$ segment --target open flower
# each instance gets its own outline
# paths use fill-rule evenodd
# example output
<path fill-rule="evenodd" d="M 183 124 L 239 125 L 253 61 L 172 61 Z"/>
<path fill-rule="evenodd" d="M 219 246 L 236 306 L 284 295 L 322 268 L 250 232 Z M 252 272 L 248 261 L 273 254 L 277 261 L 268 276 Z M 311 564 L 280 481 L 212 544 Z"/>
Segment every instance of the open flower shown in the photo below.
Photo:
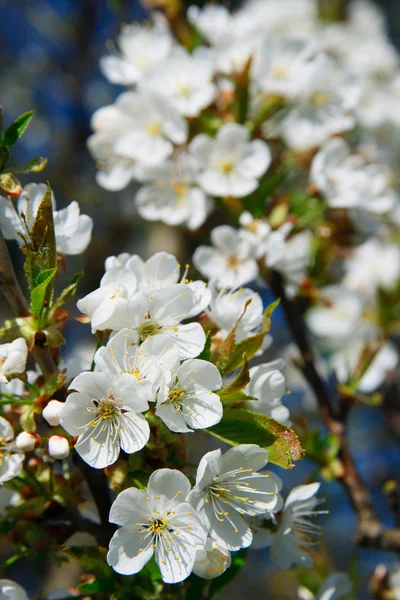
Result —
<path fill-rule="evenodd" d="M 320 534 L 320 527 L 312 523 L 308 518 L 322 513 L 314 510 L 320 502 L 315 496 L 320 486 L 319 482 L 295 487 L 289 494 L 285 503 L 278 529 L 275 533 L 271 534 L 271 540 L 270 557 L 277 566 L 283 569 L 287 569 L 294 565 L 301 565 L 309 568 L 313 566 L 313 561 L 308 551 L 315 543 L 315 537 Z"/>
<path fill-rule="evenodd" d="M 184 272 L 180 274 L 181 266 L 174 255 L 164 252 L 158 252 L 144 262 L 140 256 L 127 253 L 123 253 L 117 256 L 111 256 L 106 259 L 105 264 L 106 272 L 116 269 L 123 268 L 129 269 L 136 277 L 138 290 L 148 293 L 152 293 L 158 290 L 169 287 L 177 283 L 184 284 L 193 292 L 195 302 L 189 314 L 189 318 L 196 316 L 205 310 L 211 300 L 211 292 L 207 288 L 204 282 L 199 280 L 191 281 L 186 278 L 189 265 L 186 265 Z"/>
<path fill-rule="evenodd" d="M 249 243 L 242 237 L 240 232 L 232 227 L 227 225 L 223 225 L 214 228 L 210 235 L 214 247 L 204 246 L 199 246 L 196 250 L 193 256 L 193 262 L 197 269 L 206 277 L 214 282 L 216 286 L 222 289 L 229 289 L 236 288 L 243 284 L 254 280 L 258 275 L 258 266 Z"/>
<path fill-rule="evenodd" d="M 47 189 L 45 184 L 31 183 L 25 186 L 18 199 L 16 209 L 10 199 L 0 196 L 0 227 L 6 239 L 14 239 L 21 245 L 35 222 L 36 215 Z M 77 202 L 72 202 L 65 208 L 59 211 L 55 210 L 55 200 L 52 193 L 54 227 L 57 250 L 59 254 L 75 255 L 83 253 L 86 249 L 90 242 L 93 225 L 93 221 L 89 216 L 80 214 L 80 209 Z"/>
<path fill-rule="evenodd" d="M 197 471 L 196 484 L 189 496 L 189 500 L 195 507 L 200 517 L 206 525 L 210 535 L 231 551 L 251 545 L 253 535 L 250 527 L 243 517 L 266 513 L 274 510 L 278 502 L 278 486 L 274 477 L 269 474 L 257 472 L 264 468 L 268 461 L 268 452 L 256 445 L 250 444 L 243 444 L 230 449 L 223 455 L 220 449 L 207 453 L 201 460 Z"/>
<path fill-rule="evenodd" d="M 189 358 L 199 355 L 205 345 L 205 332 L 199 323 L 194 322 L 182 325 L 182 321 L 188 318 L 196 303 L 195 295 L 189 287 L 183 284 L 177 284 L 172 286 L 155 291 L 151 296 L 141 291 L 136 294 L 130 305 L 130 316 L 128 325 L 136 332 L 137 343 L 159 333 L 166 334 L 178 343 L 182 359 Z"/>
<path fill-rule="evenodd" d="M 210 428 L 221 420 L 223 412 L 223 407 L 218 395 L 212 392 L 221 387 L 222 383 L 221 375 L 216 367 L 207 361 L 197 359 L 185 360 L 179 367 L 179 360 L 170 373 L 164 373 L 164 382 L 158 394 L 156 413 L 172 431 L 179 433 L 186 433 L 196 429 Z"/>
<path fill-rule="evenodd" d="M 190 152 L 198 161 L 201 171 L 199 178 L 199 182 L 204 191 L 210 195 L 226 197 L 243 197 L 254 191 L 258 186 L 258 181 L 266 171 L 271 161 L 271 154 L 268 146 L 263 140 L 256 140 L 250 141 L 250 134 L 247 128 L 239 124 L 228 123 L 220 128 L 214 140 L 203 133 L 194 138 L 189 147 Z"/>
<path fill-rule="evenodd" d="M 72 382 L 69 389 L 76 391 L 69 395 L 60 414 L 60 422 L 64 429 L 72 436 L 78 436 L 75 446 L 76 451 L 86 462 L 95 468 L 103 468 L 112 464 L 117 460 L 121 449 L 130 454 L 141 450 L 148 441 L 150 432 L 149 426 L 145 418 L 140 413 L 148 409 L 148 404 L 141 396 L 130 375 L 126 373 L 114 379 L 105 373 L 93 372 L 87 372 L 79 375 Z"/>
<path fill-rule="evenodd" d="M 147 165 L 160 164 L 172 154 L 174 144 L 181 144 L 185 142 L 187 137 L 187 123 L 166 98 L 154 93 L 129 91 L 121 94 L 113 105 L 101 108 L 95 112 L 92 118 L 92 127 L 97 132 L 106 133 L 110 141 L 110 150 L 111 154 Z"/>
<path fill-rule="evenodd" d="M 124 26 L 117 40 L 120 53 L 115 52 L 107 56 L 102 57 L 100 61 L 100 68 L 104 74 L 111 83 L 130 86 L 140 81 L 148 72 L 150 68 L 164 60 L 170 53 L 172 46 L 172 39 L 167 27 L 159 20 L 155 22 L 152 28 L 145 26 L 133 24 Z"/>
<path fill-rule="evenodd" d="M 126 575 L 138 573 L 154 554 L 156 562 L 166 583 L 177 583 L 187 578 L 192 572 L 196 557 L 197 548 L 205 546 L 207 534 L 199 518 L 190 504 L 186 500 L 191 485 L 188 480 L 179 470 L 159 469 L 151 475 L 148 482 L 147 491 L 131 488 L 120 493 L 110 509 L 110 521 L 121 526 L 111 539 L 107 562 L 119 573 Z"/>
<path fill-rule="evenodd" d="M 204 548 L 198 548 L 196 555 L 196 560 L 193 569 L 194 574 L 205 579 L 212 579 L 221 575 L 231 566 L 231 555 L 229 551 L 223 547 L 220 546 L 216 541 L 209 537 L 208 537 Z"/>
<path fill-rule="evenodd" d="M 156 400 L 156 394 L 161 384 L 163 373 L 172 371 L 179 362 L 180 351 L 178 344 L 165 334 L 159 334 L 149 337 L 139 345 L 137 341 L 137 333 L 131 329 L 123 329 L 111 337 L 107 344 L 98 349 L 94 358 L 96 366 L 101 371 L 110 373 L 114 377 L 128 374 L 133 377 L 139 394 L 148 402 Z"/>
<path fill-rule="evenodd" d="M 0 484 L 8 481 L 19 475 L 22 469 L 24 457 L 24 454 L 19 450 L 14 442 L 14 430 L 8 421 L 4 418 L 0 416 Z"/>
<path fill-rule="evenodd" d="M 25 371 L 28 352 L 28 348 L 25 339 L 21 337 L 14 340 L 13 342 L 0 345 L 0 383 L 5 383 L 8 381 L 9 377 L 15 374 L 21 374 Z"/>
<path fill-rule="evenodd" d="M 360 87 L 354 77 L 340 69 L 330 57 L 324 54 L 319 54 L 312 60 L 307 62 L 302 70 L 302 90 L 294 102 L 293 107 L 281 123 L 281 131 L 285 142 L 292 149 L 299 151 L 305 151 L 320 145 L 333 135 L 353 128 L 356 122 L 352 112 L 355 108 L 360 96 Z"/>
<path fill-rule="evenodd" d="M 140 188 L 135 197 L 135 203 L 139 213 L 143 218 L 151 221 L 160 220 L 169 225 L 178 225 L 186 223 L 189 229 L 195 229 L 201 226 L 206 219 L 208 211 L 209 201 L 197 182 L 197 167 L 195 159 L 190 155 L 182 153 L 174 159 L 167 160 L 161 165 L 145 168 L 141 174 L 141 180 L 147 183 Z"/>
<path fill-rule="evenodd" d="M 289 411 L 283 404 L 281 400 L 286 391 L 285 386 L 285 378 L 282 372 L 284 368 L 285 364 L 283 360 L 279 359 L 274 361 L 255 366 L 250 369 L 250 382 L 245 389 L 245 393 L 250 396 L 258 399 L 258 401 L 250 401 L 247 403 L 250 408 L 258 412 L 266 415 L 285 425 L 290 426 Z"/>
<path fill-rule="evenodd" d="M 341 138 L 334 138 L 326 143 L 313 160 L 310 175 L 311 181 L 324 196 L 331 208 L 343 208 L 372 213 L 378 215 L 388 212 L 395 204 L 397 199 L 395 194 L 388 184 L 388 175 L 382 167 L 374 164 L 368 164 L 359 154 L 351 154 L 349 145 Z"/>
<path fill-rule="evenodd" d="M 223 339 L 229 334 L 236 323 L 240 320 L 236 328 L 236 341 L 239 342 L 256 333 L 262 324 L 263 318 L 263 303 L 259 294 L 248 288 L 241 288 L 225 292 L 215 293 L 210 305 L 209 315 L 220 329 L 218 336 Z"/>
<path fill-rule="evenodd" d="M 167 59 L 155 67 L 143 81 L 141 85 L 141 89 L 148 89 L 166 97 L 177 110 L 186 117 L 197 117 L 202 109 L 208 106 L 212 101 L 216 92 L 216 86 L 212 83 L 213 69 L 213 63 L 209 51 L 203 47 L 196 50 L 190 55 L 183 47 L 175 47 Z"/>

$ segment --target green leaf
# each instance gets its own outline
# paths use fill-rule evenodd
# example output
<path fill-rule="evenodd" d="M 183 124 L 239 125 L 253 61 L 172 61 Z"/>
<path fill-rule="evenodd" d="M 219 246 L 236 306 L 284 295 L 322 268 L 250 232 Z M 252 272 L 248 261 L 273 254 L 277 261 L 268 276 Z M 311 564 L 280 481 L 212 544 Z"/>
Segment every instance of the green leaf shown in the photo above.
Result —
<path fill-rule="evenodd" d="M 208 330 L 204 347 L 202 351 L 197 358 L 203 360 L 209 361 L 210 360 L 211 352 L 211 332 L 209 331 Z"/>
<path fill-rule="evenodd" d="M 19 166 L 7 169 L 9 173 L 28 173 L 32 172 L 37 173 L 43 171 L 47 164 L 47 159 L 41 156 L 37 156 L 24 165 Z"/>
<path fill-rule="evenodd" d="M 204 431 L 233 446 L 241 444 L 257 444 L 269 451 L 269 461 L 288 470 L 293 467 L 292 461 L 301 459 L 304 453 L 296 434 L 293 430 L 282 425 L 273 419 L 262 414 L 242 408 L 225 408 L 222 420 L 215 426 Z"/>
<path fill-rule="evenodd" d="M 17 141 L 22 136 L 29 125 L 32 118 L 34 114 L 34 111 L 30 111 L 21 115 L 7 128 L 2 136 L 1 141 L 1 145 L 9 148 L 13 146 Z"/>
<path fill-rule="evenodd" d="M 38 283 L 39 282 L 36 286 L 31 292 L 31 300 L 30 304 L 31 312 L 34 316 L 38 317 L 41 315 L 45 302 L 46 298 L 46 294 L 48 287 L 52 282 L 55 277 L 57 272 L 57 268 L 54 268 L 41 272 L 37 279 Z"/>
<path fill-rule="evenodd" d="M 78 285 L 79 280 L 83 277 L 84 273 L 83 270 L 74 276 L 70 284 L 63 290 L 59 296 L 55 301 L 53 305 L 53 310 L 55 310 L 73 298 L 76 293 Z"/>
<path fill-rule="evenodd" d="M 16 177 L 10 173 L 4 173 L 0 175 L 0 189 L 8 195 L 15 197 L 19 195 L 22 191 L 22 187 L 20 183 Z"/>

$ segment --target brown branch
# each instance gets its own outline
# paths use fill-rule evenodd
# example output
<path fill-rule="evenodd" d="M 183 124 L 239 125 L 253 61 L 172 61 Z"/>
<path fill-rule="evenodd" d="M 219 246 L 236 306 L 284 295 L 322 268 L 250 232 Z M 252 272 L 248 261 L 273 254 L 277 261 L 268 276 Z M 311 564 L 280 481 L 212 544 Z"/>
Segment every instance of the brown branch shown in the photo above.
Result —
<path fill-rule="evenodd" d="M 0 289 L 11 309 L 17 318 L 29 316 L 30 312 L 28 304 L 19 284 L 2 232 L 0 230 Z M 32 352 L 43 374 L 53 373 L 57 371 L 57 367 L 52 357 L 49 347 L 36 343 L 36 339 Z"/>
<path fill-rule="evenodd" d="M 307 381 L 314 393 L 319 404 L 322 418 L 329 432 L 336 436 L 339 444 L 339 451 L 338 458 L 341 463 L 340 475 L 338 479 L 342 484 L 358 516 L 358 526 L 356 534 L 356 544 L 362 547 L 385 551 L 400 552 L 400 529 L 385 529 L 376 515 L 371 496 L 358 471 L 348 447 L 344 422 L 335 415 L 326 386 L 315 366 L 315 358 L 309 343 L 302 316 L 296 304 L 291 302 L 286 295 L 283 280 L 279 273 L 273 272 L 270 284 L 276 296 L 280 298 L 282 307 L 291 333 L 301 353 L 303 361 L 302 371 Z"/>

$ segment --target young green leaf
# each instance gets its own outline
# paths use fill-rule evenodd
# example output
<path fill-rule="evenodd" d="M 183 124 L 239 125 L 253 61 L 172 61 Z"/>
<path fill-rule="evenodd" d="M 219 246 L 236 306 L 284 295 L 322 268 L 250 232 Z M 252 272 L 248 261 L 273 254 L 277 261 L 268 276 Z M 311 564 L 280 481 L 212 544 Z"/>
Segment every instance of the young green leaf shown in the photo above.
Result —
<path fill-rule="evenodd" d="M 5 173 L 0 175 L 0 189 L 8 195 L 14 197 L 18 197 L 22 190 L 22 187 L 19 181 L 15 177 L 15 176 L 10 173 Z"/>
<path fill-rule="evenodd" d="M 290 470 L 294 465 L 292 461 L 301 459 L 304 453 L 296 434 L 293 430 L 282 425 L 273 419 L 262 414 L 242 408 L 225 408 L 222 421 L 213 427 L 204 431 L 233 446 L 248 443 L 257 444 L 269 451 L 269 462 Z"/>
<path fill-rule="evenodd" d="M 34 111 L 29 111 L 19 116 L 4 132 L 1 139 L 1 145 L 9 148 L 13 146 L 24 133 L 34 115 Z"/>
<path fill-rule="evenodd" d="M 47 164 L 47 159 L 41 156 L 37 156 L 24 165 L 19 166 L 7 169 L 9 173 L 28 173 L 32 172 L 37 173 L 43 171 Z"/>
<path fill-rule="evenodd" d="M 39 318 L 45 305 L 46 295 L 49 286 L 55 278 L 57 272 L 57 268 L 53 268 L 42 272 L 38 278 L 39 283 L 32 289 L 31 294 L 31 299 L 30 306 L 32 315 Z"/>

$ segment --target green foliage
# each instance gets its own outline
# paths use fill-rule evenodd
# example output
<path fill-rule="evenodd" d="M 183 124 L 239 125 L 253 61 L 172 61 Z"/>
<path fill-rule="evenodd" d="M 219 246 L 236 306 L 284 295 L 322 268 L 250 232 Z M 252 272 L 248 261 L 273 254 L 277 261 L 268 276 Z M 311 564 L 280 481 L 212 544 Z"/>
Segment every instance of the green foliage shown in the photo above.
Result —
<path fill-rule="evenodd" d="M 200 359 L 204 360 L 209 361 L 211 357 L 211 332 L 209 331 L 208 330 L 204 347 L 202 351 L 197 358 Z"/>
<path fill-rule="evenodd" d="M 43 171 L 47 164 L 47 159 L 41 156 L 37 156 L 24 165 L 22 165 L 8 169 L 8 173 L 28 173 L 32 172 L 37 173 Z"/>
<path fill-rule="evenodd" d="M 47 294 L 49 287 L 52 283 L 57 273 L 57 267 L 47 270 L 42 271 L 37 278 L 37 284 L 31 291 L 31 302 L 30 304 L 31 314 L 36 317 L 39 318 L 42 312 L 46 299 Z"/>
<path fill-rule="evenodd" d="M 204 431 L 233 446 L 241 444 L 257 444 L 269 451 L 269 461 L 285 469 L 293 468 L 293 461 L 301 459 L 305 454 L 294 430 L 284 426 L 273 419 L 262 414 L 242 408 L 225 408 L 222 421 L 213 427 Z"/>
<path fill-rule="evenodd" d="M 240 371 L 234 380 L 228 385 L 222 388 L 217 392 L 221 400 L 225 404 L 230 405 L 251 400 L 258 400 L 255 398 L 248 396 L 242 391 L 250 381 L 250 375 L 246 356 L 244 354 L 243 359 L 243 365 Z"/>
<path fill-rule="evenodd" d="M 22 136 L 29 125 L 34 115 L 34 111 L 29 111 L 19 116 L 3 133 L 0 141 L 0 145 L 8 149 L 12 147 L 18 140 Z"/>

